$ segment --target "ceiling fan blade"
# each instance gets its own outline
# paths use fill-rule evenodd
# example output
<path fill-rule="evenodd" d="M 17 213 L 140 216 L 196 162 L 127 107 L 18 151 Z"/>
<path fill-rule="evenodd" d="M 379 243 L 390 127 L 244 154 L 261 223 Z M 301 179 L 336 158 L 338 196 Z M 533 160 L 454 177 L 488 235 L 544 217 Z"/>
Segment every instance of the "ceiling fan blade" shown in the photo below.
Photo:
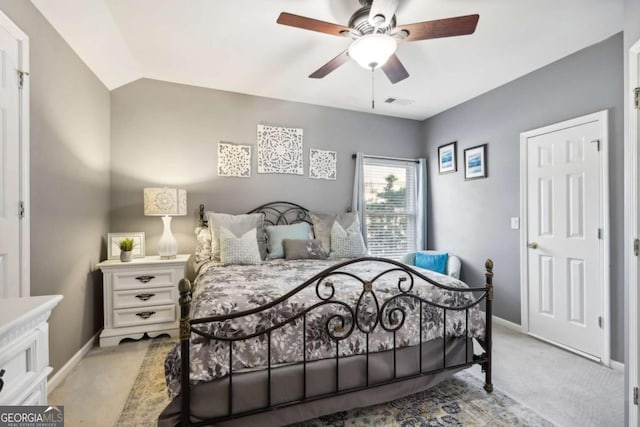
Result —
<path fill-rule="evenodd" d="M 409 74 L 403 65 L 400 61 L 396 54 L 393 54 L 382 67 L 385 74 L 392 84 L 399 82 L 409 77 Z"/>
<path fill-rule="evenodd" d="M 350 32 L 350 28 L 339 25 L 293 14 L 284 12 L 279 15 L 277 22 L 279 24 L 314 31 L 325 33 L 338 36 L 342 36 Z"/>
<path fill-rule="evenodd" d="M 375 27 L 376 25 L 383 26 L 390 24 L 392 19 L 396 12 L 398 8 L 399 4 L 399 0 L 373 0 L 370 10 L 368 19 L 370 24 Z"/>
<path fill-rule="evenodd" d="M 396 27 L 395 33 L 407 32 L 409 34 L 405 37 L 400 37 L 398 41 L 414 41 L 472 34 L 475 30 L 479 19 L 478 13 L 473 15 L 469 15 L 443 19 L 404 25 Z"/>
<path fill-rule="evenodd" d="M 345 63 L 350 59 L 348 55 L 348 50 L 345 50 L 337 56 L 328 62 L 313 73 L 308 77 L 319 79 L 324 77 Z"/>

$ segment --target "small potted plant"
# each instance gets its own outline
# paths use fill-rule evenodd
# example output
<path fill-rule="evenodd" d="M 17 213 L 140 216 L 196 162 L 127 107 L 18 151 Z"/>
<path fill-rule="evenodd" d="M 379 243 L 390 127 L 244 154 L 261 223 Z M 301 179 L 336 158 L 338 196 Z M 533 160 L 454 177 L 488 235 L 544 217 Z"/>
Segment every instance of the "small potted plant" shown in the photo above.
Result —
<path fill-rule="evenodd" d="M 132 259 L 132 252 L 134 245 L 134 240 L 131 238 L 124 238 L 119 241 L 120 253 L 120 258 L 121 262 L 130 262 Z"/>

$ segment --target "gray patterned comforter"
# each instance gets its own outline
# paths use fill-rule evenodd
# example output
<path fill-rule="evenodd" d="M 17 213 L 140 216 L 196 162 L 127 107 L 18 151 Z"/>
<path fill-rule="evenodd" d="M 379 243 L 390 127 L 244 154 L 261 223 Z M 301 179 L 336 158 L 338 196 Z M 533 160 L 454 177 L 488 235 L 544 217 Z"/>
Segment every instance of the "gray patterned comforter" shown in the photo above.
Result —
<path fill-rule="evenodd" d="M 336 264 L 337 260 L 272 260 L 259 265 L 223 265 L 212 261 L 204 265 L 194 283 L 191 318 L 197 318 L 227 314 L 261 306 L 285 294 L 323 270 Z M 332 299 L 345 302 L 353 309 L 352 313 L 337 304 L 325 304 L 306 313 L 306 361 L 335 357 L 337 344 L 330 335 L 341 337 L 338 350 L 341 356 L 365 353 L 367 336 L 356 325 L 368 331 L 377 318 L 376 298 L 380 307 L 391 297 L 399 294 L 398 279 L 407 273 L 391 272 L 374 281 L 372 287 L 373 293 L 365 293 L 354 323 L 353 314 L 359 298 L 363 291 L 363 283 L 346 274 L 337 274 L 330 277 L 335 293 Z M 198 325 L 199 328 L 217 336 L 239 337 L 258 332 L 291 318 L 322 300 L 317 296 L 315 284 L 311 284 L 283 302 L 265 311 L 220 323 Z M 229 343 L 220 341 L 210 342 L 198 335 L 192 334 L 190 342 L 192 384 L 208 381 L 227 375 L 229 370 Z M 383 326 L 396 330 L 396 346 L 401 347 L 418 344 L 420 323 L 419 301 L 404 297 L 395 300 L 382 312 Z M 303 317 L 271 332 L 271 366 L 303 361 Z M 267 366 L 267 334 L 233 343 L 233 373 Z M 446 335 L 461 337 L 468 331 L 468 337 L 484 338 L 484 315 L 476 305 L 469 312 L 469 323 L 466 329 L 466 311 L 446 311 Z M 411 293 L 433 302 L 450 307 L 463 307 L 475 298 L 471 292 L 445 291 L 415 276 L 416 280 Z M 426 341 L 443 336 L 445 315 L 442 309 L 423 304 L 422 340 Z M 364 280 L 372 280 L 378 274 L 395 266 L 377 261 L 362 261 L 341 268 L 339 272 L 352 274 Z M 164 366 L 170 398 L 180 393 L 180 353 L 177 345 L 168 355 Z M 368 335 L 369 351 L 381 351 L 393 348 L 393 333 L 385 331 L 379 323 Z M 441 284 L 458 288 L 467 286 L 456 279 L 426 270 L 415 268 L 427 277 Z M 323 282 L 317 289 L 323 298 L 327 298 L 333 290 Z M 401 307 L 407 315 L 402 323 L 402 313 L 391 309 Z M 405 290 L 411 282 L 409 278 L 400 284 Z M 339 318 L 329 319 L 337 313 L 344 321 L 342 330 Z"/>

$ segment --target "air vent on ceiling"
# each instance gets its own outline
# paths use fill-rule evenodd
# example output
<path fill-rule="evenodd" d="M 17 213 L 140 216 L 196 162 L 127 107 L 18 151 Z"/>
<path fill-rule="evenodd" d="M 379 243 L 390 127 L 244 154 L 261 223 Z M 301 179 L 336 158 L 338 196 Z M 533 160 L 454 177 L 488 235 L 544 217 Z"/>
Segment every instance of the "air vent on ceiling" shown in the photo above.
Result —
<path fill-rule="evenodd" d="M 396 105 L 405 106 L 412 104 L 414 101 L 409 99 L 405 99 L 389 97 L 384 102 L 388 104 L 392 104 Z"/>

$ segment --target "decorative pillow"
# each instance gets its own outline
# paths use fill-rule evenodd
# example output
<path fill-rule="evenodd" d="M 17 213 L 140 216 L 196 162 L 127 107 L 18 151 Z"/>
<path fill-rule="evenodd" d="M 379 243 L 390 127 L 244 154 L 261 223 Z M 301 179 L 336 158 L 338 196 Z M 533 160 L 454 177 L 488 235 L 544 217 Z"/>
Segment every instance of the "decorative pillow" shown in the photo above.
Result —
<path fill-rule="evenodd" d="M 347 229 L 343 228 L 339 221 L 335 221 L 332 228 L 331 237 L 331 258 L 355 258 L 365 256 L 367 251 L 359 226 L 359 221 L 354 221 Z"/>
<path fill-rule="evenodd" d="M 239 237 L 235 235 L 229 230 L 222 225 L 219 229 L 220 253 L 220 261 L 226 264 L 261 264 L 261 259 L 256 236 L 256 227 L 250 230 Z"/>
<path fill-rule="evenodd" d="M 443 274 L 446 274 L 447 268 L 448 257 L 448 253 L 443 253 L 437 254 L 417 252 L 415 255 L 415 260 L 414 262 L 415 266 Z"/>
<path fill-rule="evenodd" d="M 336 221 L 340 223 L 345 230 L 355 223 L 359 230 L 360 226 L 359 216 L 357 211 L 343 213 L 336 215 Z"/>
<path fill-rule="evenodd" d="M 327 252 L 324 250 L 320 240 L 316 239 L 308 240 L 288 239 L 284 239 L 283 242 L 284 251 L 286 260 L 307 259 L 326 259 L 328 256 Z"/>
<path fill-rule="evenodd" d="M 283 258 L 284 256 L 283 239 L 291 239 L 306 240 L 310 238 L 310 225 L 304 222 L 288 225 L 266 226 L 269 259 Z"/>
<path fill-rule="evenodd" d="M 195 251 L 195 258 L 196 262 L 208 261 L 212 259 L 211 234 L 207 227 L 196 227 L 194 231 L 197 238 L 197 245 Z"/>
<path fill-rule="evenodd" d="M 257 235 L 256 239 L 262 254 L 266 257 L 266 242 L 264 236 L 264 215 L 260 213 L 235 215 L 226 214 L 207 211 L 208 227 L 211 233 L 212 259 L 220 261 L 220 247 L 219 230 L 221 226 L 225 227 L 235 235 L 240 236 L 253 228 L 257 228 Z"/>
<path fill-rule="evenodd" d="M 331 249 L 331 232 L 333 224 L 336 219 L 336 215 L 328 214 L 319 214 L 311 212 L 309 214 L 312 220 L 313 224 L 315 238 L 320 240 L 322 246 L 326 253 L 329 253 Z"/>

